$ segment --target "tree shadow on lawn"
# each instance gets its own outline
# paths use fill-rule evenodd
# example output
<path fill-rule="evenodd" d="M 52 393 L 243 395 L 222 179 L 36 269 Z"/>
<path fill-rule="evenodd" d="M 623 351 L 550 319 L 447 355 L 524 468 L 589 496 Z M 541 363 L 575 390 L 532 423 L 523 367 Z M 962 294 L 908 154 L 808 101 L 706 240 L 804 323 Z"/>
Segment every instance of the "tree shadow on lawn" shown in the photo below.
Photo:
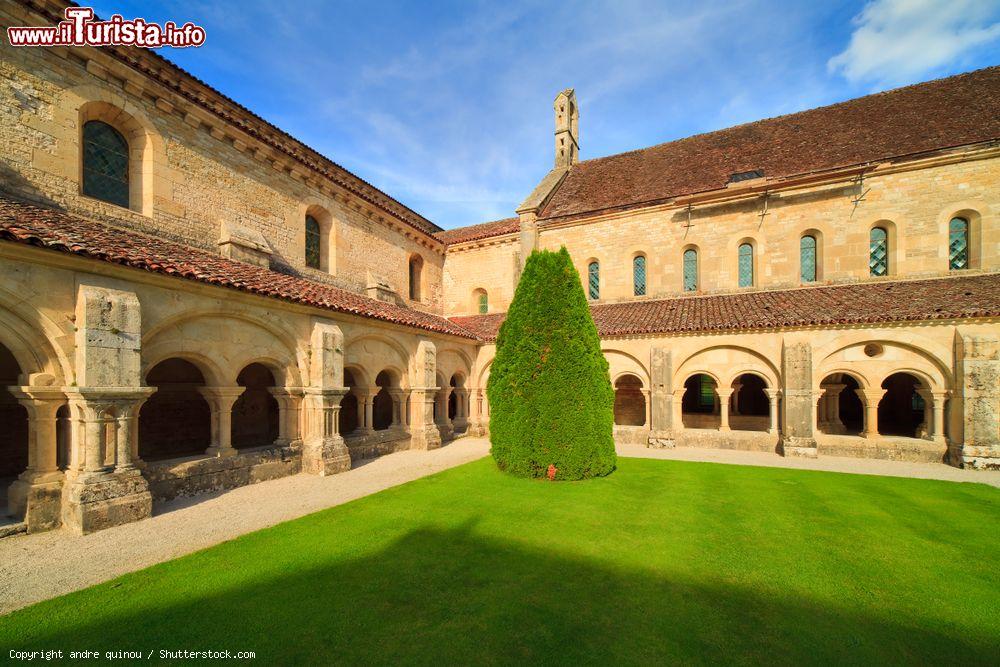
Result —
<path fill-rule="evenodd" d="M 267 664 L 366 663 L 736 663 L 987 664 L 996 659 L 997 637 L 942 630 L 932 613 L 915 619 L 887 609 L 834 607 L 800 597 L 725 585 L 721 582 L 671 581 L 646 572 L 623 571 L 476 535 L 471 529 L 413 531 L 377 553 L 287 573 L 261 562 L 239 563 L 239 541 L 221 546 L 230 550 L 205 559 L 210 550 L 23 610 L 0 620 L 0 644 L 5 657 L 10 649 L 193 650 L 251 650 Z M 170 602 L 179 586 L 189 588 L 183 602 Z"/>

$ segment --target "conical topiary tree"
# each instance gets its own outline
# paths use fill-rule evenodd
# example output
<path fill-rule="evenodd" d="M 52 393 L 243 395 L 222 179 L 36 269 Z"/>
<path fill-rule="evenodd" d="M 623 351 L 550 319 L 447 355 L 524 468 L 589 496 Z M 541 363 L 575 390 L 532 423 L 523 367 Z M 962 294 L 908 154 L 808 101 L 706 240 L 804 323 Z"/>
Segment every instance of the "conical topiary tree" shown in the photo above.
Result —
<path fill-rule="evenodd" d="M 548 474 L 550 464 L 557 469 L 556 479 L 571 480 L 607 475 L 615 469 L 616 461 L 613 437 L 613 393 L 606 360 L 601 351 L 599 337 L 577 272 L 564 246 L 559 252 L 534 251 L 527 260 L 506 319 L 500 329 L 487 387 L 490 410 L 491 452 L 500 469 L 520 476 L 541 477 Z"/>

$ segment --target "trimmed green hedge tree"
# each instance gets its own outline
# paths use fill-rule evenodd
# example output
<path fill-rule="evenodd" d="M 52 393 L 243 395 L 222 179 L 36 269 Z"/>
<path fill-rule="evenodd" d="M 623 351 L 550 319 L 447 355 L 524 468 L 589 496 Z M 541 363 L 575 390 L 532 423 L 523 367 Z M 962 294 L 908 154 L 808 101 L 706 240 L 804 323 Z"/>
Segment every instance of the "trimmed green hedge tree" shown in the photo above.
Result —
<path fill-rule="evenodd" d="M 545 477 L 551 464 L 557 469 L 556 480 L 572 480 L 608 475 L 617 465 L 613 437 L 613 411 L 614 395 L 609 376 L 608 364 L 601 351 L 599 337 L 577 272 L 565 247 L 556 252 L 536 251 L 529 256 L 505 320 L 498 334 L 496 355 L 491 368 L 487 388 L 490 411 L 491 453 L 500 469 L 522 477 Z"/>

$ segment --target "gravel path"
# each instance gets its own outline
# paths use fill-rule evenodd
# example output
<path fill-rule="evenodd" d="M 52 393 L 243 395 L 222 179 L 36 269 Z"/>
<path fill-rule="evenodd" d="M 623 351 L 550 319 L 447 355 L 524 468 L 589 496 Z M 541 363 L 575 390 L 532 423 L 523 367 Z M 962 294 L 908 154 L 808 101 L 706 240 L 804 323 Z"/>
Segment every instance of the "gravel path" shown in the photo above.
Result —
<path fill-rule="evenodd" d="M 95 584 L 238 537 L 243 534 L 350 501 L 488 455 L 489 445 L 486 439 L 463 438 L 437 450 L 400 452 L 369 461 L 346 473 L 327 477 L 296 475 L 223 492 L 179 499 L 154 506 L 154 517 L 81 537 L 62 530 L 0 539 L 0 614 Z M 652 449 L 639 445 L 618 444 L 619 455 L 632 457 L 739 464 L 986 483 L 1000 488 L 1000 471 L 967 471 L 943 465 L 829 457 L 814 459 L 787 459 L 771 453 L 692 448 Z"/>
<path fill-rule="evenodd" d="M 369 461 L 345 473 L 326 477 L 296 475 L 237 488 L 226 492 L 183 498 L 154 505 L 154 517 L 83 536 L 60 530 L 0 539 L 0 614 L 79 589 L 223 542 L 247 533 L 337 505 L 483 457 L 488 454 L 489 444 L 485 439 L 462 438 L 434 451 L 401 451 Z"/>

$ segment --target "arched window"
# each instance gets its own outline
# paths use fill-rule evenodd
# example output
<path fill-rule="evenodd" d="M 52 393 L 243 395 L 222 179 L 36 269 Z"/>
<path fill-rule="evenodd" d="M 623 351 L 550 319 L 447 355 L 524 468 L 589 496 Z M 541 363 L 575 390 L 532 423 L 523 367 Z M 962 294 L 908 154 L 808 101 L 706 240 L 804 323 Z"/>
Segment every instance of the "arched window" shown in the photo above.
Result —
<path fill-rule="evenodd" d="M 965 218 L 957 217 L 951 220 L 949 226 L 949 270 L 961 270 L 969 268 L 969 222 Z"/>
<path fill-rule="evenodd" d="M 752 287 L 754 284 L 754 255 L 753 246 L 749 243 L 742 243 L 738 249 L 738 281 L 740 287 Z"/>
<path fill-rule="evenodd" d="M 477 306 L 479 314 L 484 314 L 488 313 L 489 308 L 488 297 L 488 293 L 484 290 L 480 289 L 477 293 Z"/>
<path fill-rule="evenodd" d="M 305 254 L 306 266 L 317 269 L 321 268 L 321 237 L 320 226 L 317 220 L 311 215 L 306 215 L 305 220 Z"/>
<path fill-rule="evenodd" d="M 588 267 L 588 275 L 589 297 L 590 299 L 595 300 L 600 298 L 600 274 L 599 263 L 596 261 L 592 261 Z"/>
<path fill-rule="evenodd" d="M 685 251 L 683 255 L 683 287 L 684 291 L 695 291 L 698 287 L 698 261 L 697 250 L 692 248 Z"/>
<path fill-rule="evenodd" d="M 410 301 L 421 301 L 421 282 L 423 259 L 418 255 L 413 255 L 409 261 L 409 291 Z"/>
<path fill-rule="evenodd" d="M 644 296 L 647 292 L 647 288 L 646 284 L 647 280 L 646 261 L 646 257 L 642 255 L 637 255 L 633 261 L 633 284 L 635 296 Z"/>
<path fill-rule="evenodd" d="M 101 121 L 94 120 L 85 123 L 83 129 L 83 180 L 82 191 L 85 195 L 127 208 L 130 204 L 129 195 L 129 146 L 123 135 L 110 125 Z"/>
<path fill-rule="evenodd" d="M 815 236 L 809 235 L 805 235 L 800 240 L 800 269 L 801 281 L 804 283 L 817 281 L 817 241 Z"/>
<path fill-rule="evenodd" d="M 870 274 L 873 276 L 884 276 L 888 275 L 889 269 L 888 246 L 888 234 L 886 229 L 882 227 L 873 227 L 870 233 L 870 253 L 869 262 Z"/>

